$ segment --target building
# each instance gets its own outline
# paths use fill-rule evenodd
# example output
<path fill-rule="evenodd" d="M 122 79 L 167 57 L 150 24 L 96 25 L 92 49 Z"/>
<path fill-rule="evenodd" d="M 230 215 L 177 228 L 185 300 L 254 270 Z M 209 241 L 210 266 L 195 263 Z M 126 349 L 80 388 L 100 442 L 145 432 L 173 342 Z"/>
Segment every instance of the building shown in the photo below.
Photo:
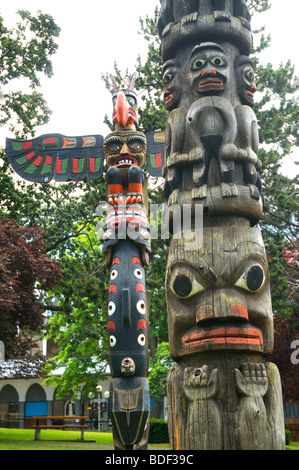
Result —
<path fill-rule="evenodd" d="M 24 361 L 20 360 L 13 360 L 4 362 L 4 354 L 0 355 L 0 428 L 30 428 L 32 424 L 32 416 L 89 416 L 89 421 L 90 429 L 99 429 L 108 430 L 110 426 L 108 419 L 108 402 L 110 378 L 109 373 L 106 374 L 107 379 L 99 382 L 97 388 L 92 396 L 85 393 L 83 387 L 80 394 L 76 397 L 69 395 L 62 398 L 57 398 L 56 388 L 44 385 L 44 379 L 38 377 L 38 368 L 36 362 L 31 363 L 26 362 L 26 372 L 22 372 Z M 57 374 L 62 373 L 58 369 Z"/>

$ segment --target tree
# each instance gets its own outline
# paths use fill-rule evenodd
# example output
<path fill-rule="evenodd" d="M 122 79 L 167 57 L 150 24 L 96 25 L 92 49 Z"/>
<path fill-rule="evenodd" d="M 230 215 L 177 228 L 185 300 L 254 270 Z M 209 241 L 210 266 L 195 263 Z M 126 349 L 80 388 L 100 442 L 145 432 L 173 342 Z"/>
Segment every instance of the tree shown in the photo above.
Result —
<path fill-rule="evenodd" d="M 0 264 L 0 339 L 5 345 L 6 359 L 13 359 L 28 356 L 32 356 L 31 351 L 37 345 L 32 336 L 40 334 L 45 326 L 45 319 L 42 314 L 44 308 L 43 304 L 44 294 L 53 288 L 54 284 L 60 277 L 59 263 L 46 256 L 43 250 L 43 232 L 35 226 L 30 228 L 22 227 L 15 220 L 0 219 L 0 247 L 1 251 Z"/>
<path fill-rule="evenodd" d="M 2 94 L 2 100 L 0 104 L 0 126 L 8 125 L 11 131 L 24 137 L 35 131 L 36 127 L 49 121 L 50 112 L 42 95 L 37 89 L 40 84 L 39 76 L 43 74 L 49 77 L 53 75 L 51 56 L 56 52 L 57 48 L 54 38 L 59 36 L 60 29 L 55 23 L 52 17 L 39 11 L 34 18 L 28 11 L 18 10 L 20 19 L 15 28 L 9 29 L 4 25 L 4 19 L 0 15 L 0 41 L 1 47 L 0 70 L 0 82 L 3 87 Z M 26 93 L 19 91 L 9 91 L 9 87 L 12 81 L 20 78 L 26 79 L 32 92 Z"/>
<path fill-rule="evenodd" d="M 28 195 L 22 190 L 17 190 L 3 151 L 1 151 L 1 157 L 4 161 L 0 174 L 0 193 L 1 197 L 0 240 L 1 247 L 0 266 L 1 299 L 0 338 L 5 343 L 6 359 L 29 356 L 36 343 L 31 335 L 41 332 L 44 327 L 43 306 L 43 298 L 60 276 L 58 263 L 45 255 L 43 233 L 34 223 L 25 227 L 18 223 L 23 216 L 24 199 Z M 26 11 L 19 11 L 20 20 L 14 28 L 9 29 L 5 26 L 3 17 L 0 15 L 0 43 L 1 47 L 0 70 L 1 95 L 0 110 L 0 126 L 4 125 L 21 137 L 26 137 L 29 133 L 33 134 L 37 125 L 46 124 L 50 115 L 50 111 L 42 95 L 38 90 L 40 75 L 52 76 L 51 57 L 58 47 L 54 38 L 58 37 L 60 29 L 55 23 L 51 16 L 39 12 L 35 18 Z M 28 92 L 10 90 L 12 83 L 19 79 L 25 79 L 28 86 Z M 16 206 L 21 217 L 14 218 Z"/>

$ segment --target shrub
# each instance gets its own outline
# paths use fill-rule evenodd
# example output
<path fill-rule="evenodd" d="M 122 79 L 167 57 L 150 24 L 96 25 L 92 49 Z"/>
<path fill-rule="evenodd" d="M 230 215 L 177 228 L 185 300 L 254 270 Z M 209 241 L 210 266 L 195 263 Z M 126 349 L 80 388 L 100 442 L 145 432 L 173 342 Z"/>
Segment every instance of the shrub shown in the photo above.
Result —
<path fill-rule="evenodd" d="M 291 443 L 291 431 L 286 429 L 285 432 L 285 437 L 286 445 L 290 445 Z"/>
<path fill-rule="evenodd" d="M 150 423 L 149 439 L 149 443 L 169 443 L 169 439 L 167 422 L 163 419 L 159 419 L 151 418 Z"/>

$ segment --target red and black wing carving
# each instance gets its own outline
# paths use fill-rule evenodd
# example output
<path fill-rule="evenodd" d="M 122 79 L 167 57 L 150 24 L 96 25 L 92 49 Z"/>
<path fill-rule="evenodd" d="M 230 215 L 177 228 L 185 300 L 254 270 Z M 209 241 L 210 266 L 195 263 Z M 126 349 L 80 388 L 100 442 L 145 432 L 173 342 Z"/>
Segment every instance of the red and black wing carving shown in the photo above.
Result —
<path fill-rule="evenodd" d="M 165 135 L 165 131 L 153 131 L 146 134 L 147 142 L 147 169 L 150 175 L 158 177 L 162 175 L 164 164 L 164 155 Z"/>
<path fill-rule="evenodd" d="M 97 179 L 101 177 L 103 173 L 104 152 L 103 149 L 103 137 L 98 135 L 75 137 L 69 137 L 58 134 L 49 134 L 25 141 L 6 138 L 6 152 L 9 162 L 16 173 L 24 179 L 36 182 L 49 182 L 53 177 L 56 181 L 63 182 L 68 180 L 79 181 L 85 178 L 92 179 Z"/>

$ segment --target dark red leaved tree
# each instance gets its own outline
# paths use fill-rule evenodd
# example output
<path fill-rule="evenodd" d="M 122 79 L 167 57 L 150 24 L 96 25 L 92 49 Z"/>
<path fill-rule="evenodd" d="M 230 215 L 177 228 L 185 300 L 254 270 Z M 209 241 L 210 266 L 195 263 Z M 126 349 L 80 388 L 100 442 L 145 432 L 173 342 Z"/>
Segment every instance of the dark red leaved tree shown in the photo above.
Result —
<path fill-rule="evenodd" d="M 35 344 L 33 337 L 44 327 L 44 320 L 41 300 L 46 292 L 50 290 L 61 277 L 59 263 L 49 258 L 43 251 L 43 235 L 42 230 L 35 226 L 29 228 L 21 226 L 14 220 L 0 219 L 0 341 L 4 342 L 6 359 L 24 358 L 30 354 Z"/>

